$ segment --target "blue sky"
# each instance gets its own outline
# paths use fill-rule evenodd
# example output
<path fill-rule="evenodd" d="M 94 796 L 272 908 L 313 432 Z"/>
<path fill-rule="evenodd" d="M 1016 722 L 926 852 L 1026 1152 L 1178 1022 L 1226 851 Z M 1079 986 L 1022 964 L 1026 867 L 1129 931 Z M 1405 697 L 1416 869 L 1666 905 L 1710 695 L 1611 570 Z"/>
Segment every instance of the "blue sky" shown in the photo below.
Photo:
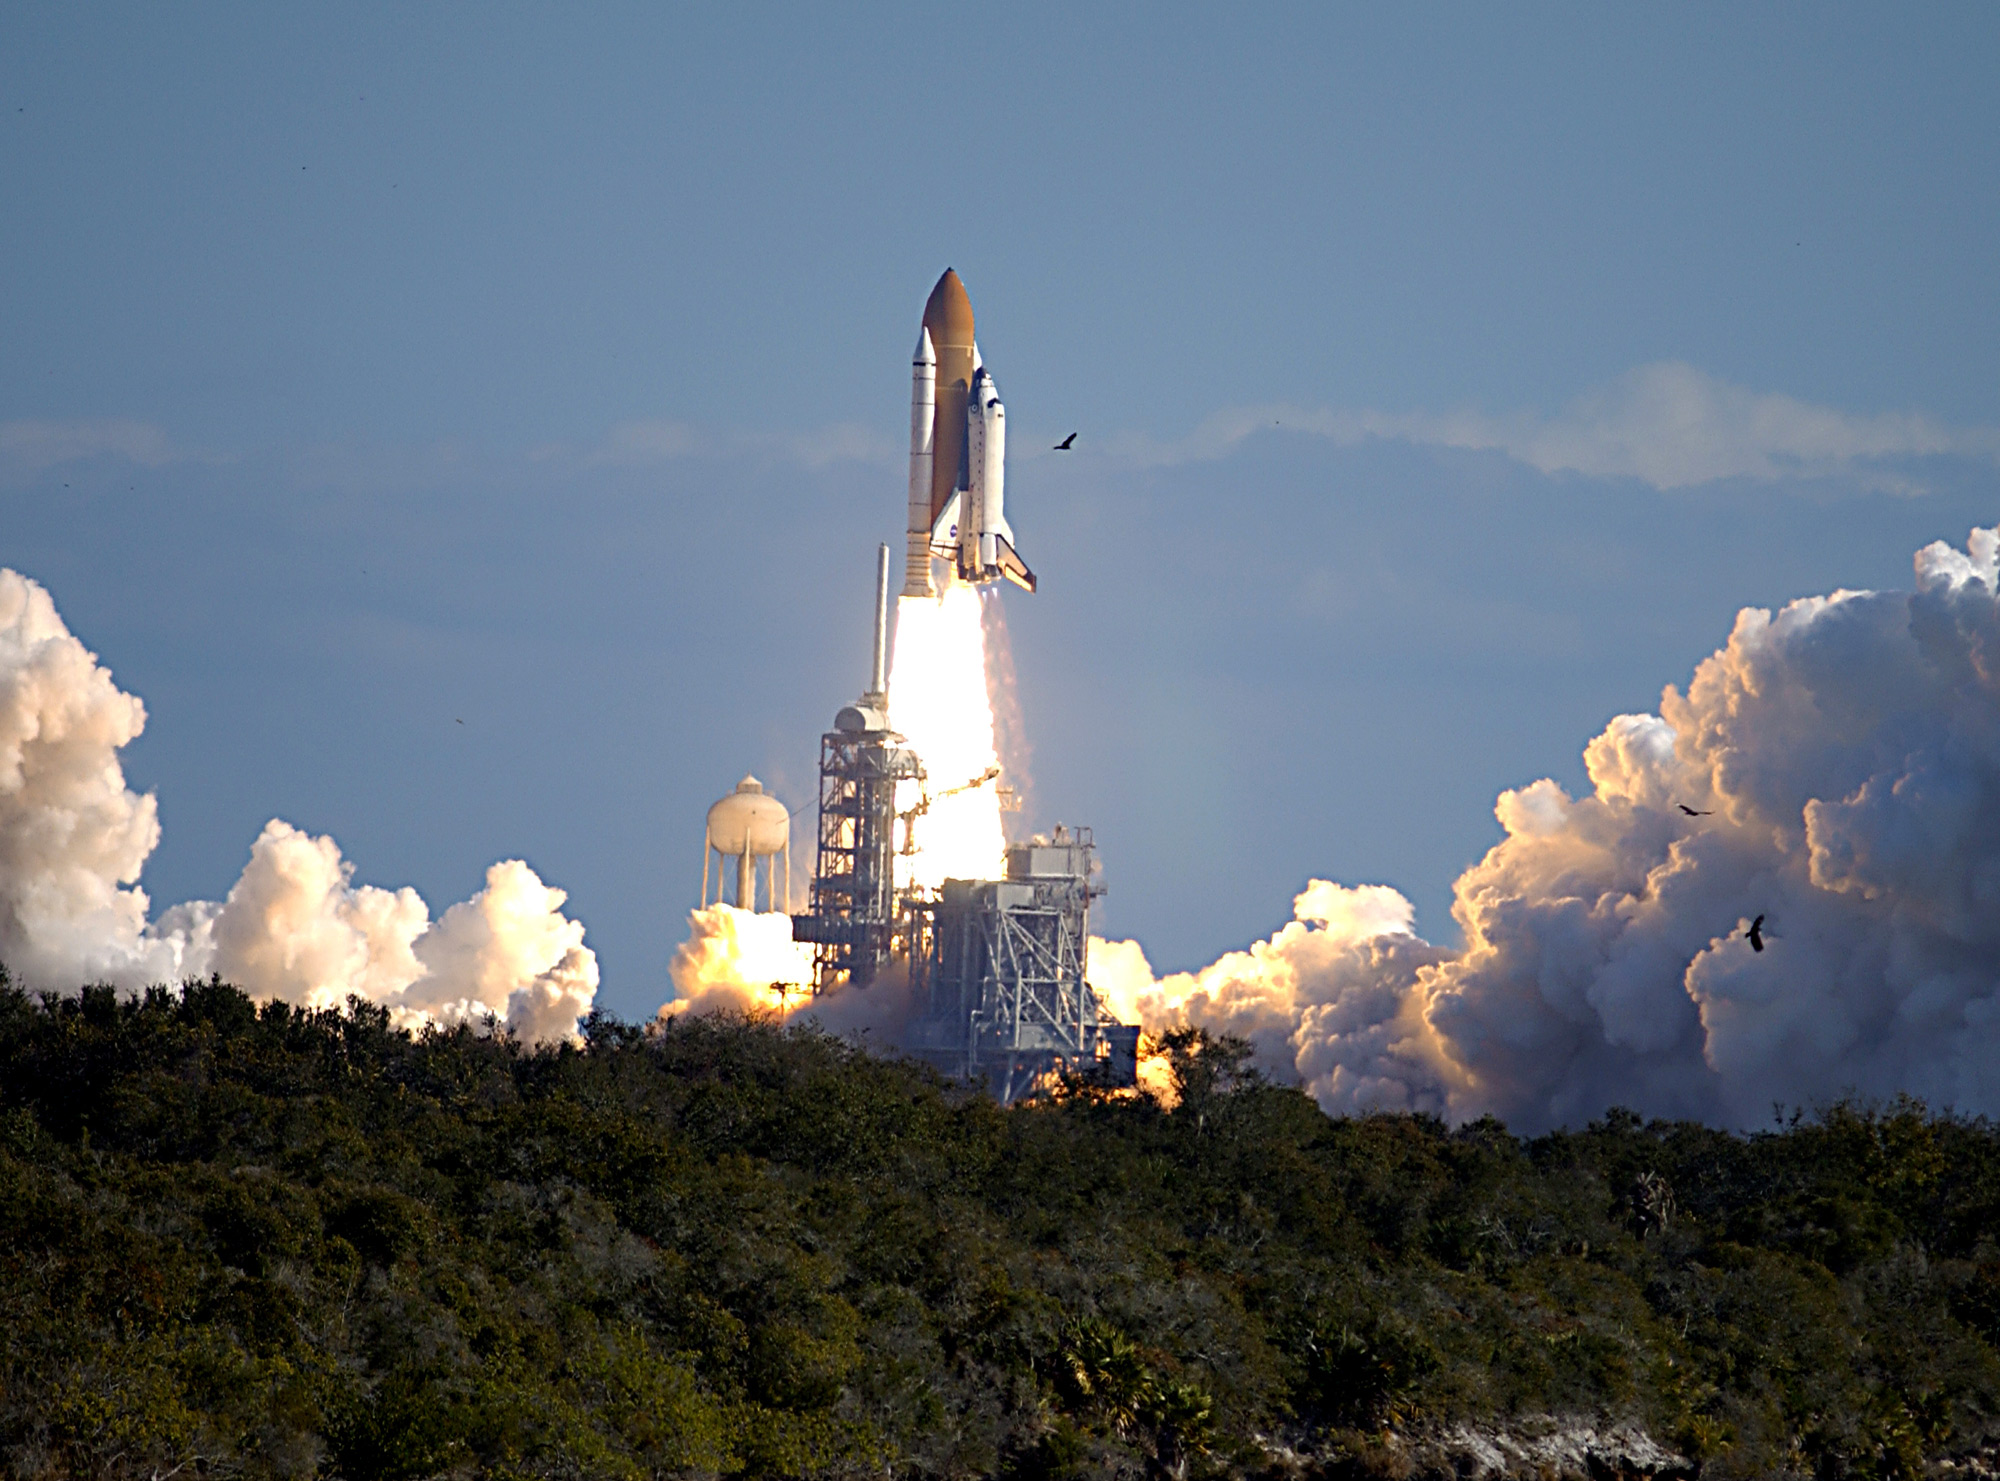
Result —
<path fill-rule="evenodd" d="M 525 856 L 588 926 L 615 1010 L 650 1011 L 698 884 L 701 812 L 747 769 L 806 805 L 817 733 L 863 680 L 871 550 L 900 529 L 908 354 L 925 293 L 946 263 L 965 277 L 1016 434 L 1008 511 L 1044 590 L 1004 600 L 1028 743 L 1029 820 L 1093 823 L 1110 871 L 1102 924 L 1182 967 L 1269 932 L 1310 875 L 1403 888 L 1428 934 L 1450 940 L 1449 882 L 1496 838 L 1494 794 L 1546 774 L 1575 785 L 1583 741 L 1719 646 L 1737 608 L 1840 587 L 1905 585 L 1914 548 L 2000 517 L 2000 105 L 1991 81 L 2000 17 L 1991 7 L 1012 7 L 987 17 L 935 8 L 65 7 L 20 4 L 0 28 L 0 561 L 33 576 L 152 717 L 127 772 L 160 797 L 164 837 L 143 881 L 158 904 L 225 893 L 267 817 L 334 834 L 364 880 L 461 900 L 495 858 Z M 1034 454 L 1075 429 L 1077 454 Z"/>

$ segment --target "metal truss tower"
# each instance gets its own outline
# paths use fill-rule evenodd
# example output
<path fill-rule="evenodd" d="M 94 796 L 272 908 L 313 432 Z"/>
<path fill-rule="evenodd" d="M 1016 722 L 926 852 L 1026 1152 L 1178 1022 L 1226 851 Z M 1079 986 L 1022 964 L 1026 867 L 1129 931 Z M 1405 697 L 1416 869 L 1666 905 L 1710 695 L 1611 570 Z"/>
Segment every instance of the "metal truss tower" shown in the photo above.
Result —
<path fill-rule="evenodd" d="M 916 754 L 900 745 L 902 737 L 887 729 L 837 728 L 821 737 L 818 853 L 809 914 L 793 917 L 793 939 L 815 944 L 815 994 L 846 984 L 863 988 L 872 983 L 891 954 L 897 931 L 898 904 L 894 882 L 897 783 L 907 780 L 921 781 L 924 774 Z M 849 707 L 835 721 L 866 720 L 865 707 Z"/>
<path fill-rule="evenodd" d="M 1003 1104 L 1059 1069 L 1100 1072 L 1113 1084 L 1132 1084 L 1136 1071 L 1137 1027 L 1116 1023 L 1085 979 L 1089 901 L 1102 891 L 1093 882 L 1094 845 L 1089 830 L 1059 828 L 1051 839 L 1009 848 L 1004 880 L 947 880 L 934 906 L 928 962 L 922 985 L 928 991 L 928 1012 L 910 1033 L 910 1046 L 944 1071 L 966 1078 L 988 1077 Z"/>
<path fill-rule="evenodd" d="M 822 736 L 819 777 L 817 857 L 809 913 L 792 917 L 793 940 L 815 945 L 815 995 L 843 985 L 865 987 L 874 981 L 897 944 L 898 903 L 894 880 L 898 783 L 925 779 L 920 760 L 888 726 L 886 685 L 890 549 L 879 546 L 871 683 L 858 702 L 837 713 L 833 729 Z"/>

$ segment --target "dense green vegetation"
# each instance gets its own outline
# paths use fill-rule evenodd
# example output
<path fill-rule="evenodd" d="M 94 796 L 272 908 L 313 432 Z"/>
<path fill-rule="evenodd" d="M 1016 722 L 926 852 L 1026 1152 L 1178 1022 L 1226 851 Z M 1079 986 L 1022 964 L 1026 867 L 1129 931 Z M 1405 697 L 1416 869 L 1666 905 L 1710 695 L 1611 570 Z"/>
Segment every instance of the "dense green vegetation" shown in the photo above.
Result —
<path fill-rule="evenodd" d="M 108 989 L 40 1001 L 0 987 L 0 1461 L 12 1475 L 748 1475 L 1105 1476 L 1395 1472 L 1383 1435 L 1543 1412 L 1633 1419 L 1716 1475 L 1905 1476 L 2000 1433 L 2000 1132 L 1916 1106 L 1835 1107 L 1751 1137 L 1615 1114 L 1583 1130 L 1524 1142 L 1490 1121 L 1454 1130 L 1427 1118 L 1328 1119 L 1307 1098 L 1246 1073 L 1242 1046 L 1184 1031 L 1163 1043 L 1182 1093 L 1175 1109 L 1082 1086 L 1015 1110 L 817 1034 L 715 1019 L 650 1030 L 594 1020 L 583 1047 L 538 1051 L 468 1032 L 406 1036 L 373 1009 L 302 1015 L 213 983 L 122 1001 Z"/>

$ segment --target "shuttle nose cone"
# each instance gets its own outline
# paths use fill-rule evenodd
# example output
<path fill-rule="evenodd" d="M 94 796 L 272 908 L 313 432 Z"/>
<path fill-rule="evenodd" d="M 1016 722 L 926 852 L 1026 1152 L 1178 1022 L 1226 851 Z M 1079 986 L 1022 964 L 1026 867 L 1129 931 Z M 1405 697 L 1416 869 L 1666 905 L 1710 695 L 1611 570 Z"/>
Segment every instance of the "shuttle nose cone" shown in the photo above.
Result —
<path fill-rule="evenodd" d="M 923 326 L 929 333 L 942 361 L 948 348 L 970 350 L 974 336 L 974 316 L 968 295 L 956 272 L 948 268 L 935 285 L 927 302 L 923 317 Z"/>

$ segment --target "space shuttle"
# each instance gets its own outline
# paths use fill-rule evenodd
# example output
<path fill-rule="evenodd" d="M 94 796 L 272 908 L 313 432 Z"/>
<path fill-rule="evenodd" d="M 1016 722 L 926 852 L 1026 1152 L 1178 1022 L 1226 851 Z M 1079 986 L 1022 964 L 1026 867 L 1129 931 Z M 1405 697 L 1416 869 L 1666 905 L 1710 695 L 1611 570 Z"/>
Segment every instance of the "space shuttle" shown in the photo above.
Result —
<path fill-rule="evenodd" d="M 931 573 L 933 557 L 950 561 L 958 579 L 978 585 L 1005 578 L 1032 592 L 1037 579 L 1014 550 L 1014 537 L 1004 513 L 1005 413 L 995 382 L 983 364 L 974 336 L 974 314 L 963 284 L 954 271 L 947 269 L 929 295 L 913 360 L 911 434 L 905 596 L 935 596 Z"/>

